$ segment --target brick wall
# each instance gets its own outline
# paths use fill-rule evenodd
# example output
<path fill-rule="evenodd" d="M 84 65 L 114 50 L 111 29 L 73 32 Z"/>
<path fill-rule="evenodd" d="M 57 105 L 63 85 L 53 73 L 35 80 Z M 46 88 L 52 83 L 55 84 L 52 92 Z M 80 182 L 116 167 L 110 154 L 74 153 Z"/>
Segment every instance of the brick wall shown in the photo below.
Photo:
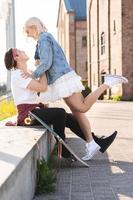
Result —
<path fill-rule="evenodd" d="M 77 22 L 76 23 L 76 49 L 75 47 L 76 51 L 76 71 L 80 76 L 81 74 L 82 79 L 87 79 L 88 76 L 87 71 L 88 70 L 87 67 L 87 42 L 86 45 L 83 43 L 83 38 L 87 36 L 87 29 L 86 25 L 87 27 L 86 21 L 79 21 Z"/>
<path fill-rule="evenodd" d="M 128 100 L 133 100 L 133 2 L 132 0 L 128 0 L 124 1 L 124 0 L 122 2 L 122 37 L 123 35 L 122 44 L 122 74 L 127 77 L 128 77 L 129 81 L 129 84 L 124 86 L 123 87 L 123 99 Z"/>
<path fill-rule="evenodd" d="M 90 15 L 89 17 L 89 12 L 90 0 L 88 0 L 87 7 L 87 25 L 88 47 L 88 63 L 91 63 L 88 72 L 88 76 L 91 81 L 92 89 L 98 88 L 96 87 L 101 83 L 100 74 L 103 72 L 122 75 L 126 76 L 129 80 L 129 84 L 118 87 L 112 90 L 112 94 L 118 95 L 122 95 L 123 99 L 128 100 L 133 99 L 133 40 L 133 0 L 104 0 L 100 1 L 96 0 L 92 0 L 92 3 Z M 101 51 L 101 37 L 102 31 L 105 35 L 105 52 L 102 56 Z M 89 72 L 91 68 L 91 73 Z"/>
<path fill-rule="evenodd" d="M 70 12 L 66 11 L 65 4 L 64 6 L 64 1 L 62 0 L 60 4 L 58 20 L 58 27 L 57 25 L 58 31 L 58 40 L 60 44 L 64 51 L 68 61 L 71 67 L 75 69 L 75 70 L 82 78 L 83 79 L 87 79 L 87 45 L 86 47 L 82 47 L 82 37 L 87 35 L 87 30 L 86 21 L 75 21 L 75 12 L 73 11 Z"/>

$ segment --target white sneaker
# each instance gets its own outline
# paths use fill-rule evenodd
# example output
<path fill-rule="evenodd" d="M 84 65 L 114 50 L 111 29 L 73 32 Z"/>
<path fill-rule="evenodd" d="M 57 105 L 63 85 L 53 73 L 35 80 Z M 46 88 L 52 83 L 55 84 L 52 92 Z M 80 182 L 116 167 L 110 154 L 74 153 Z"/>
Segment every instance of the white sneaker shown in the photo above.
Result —
<path fill-rule="evenodd" d="M 124 77 L 119 75 L 115 75 L 107 74 L 108 75 L 104 75 L 104 84 L 108 85 L 110 88 L 115 85 L 122 83 L 128 83 L 128 79 Z"/>
<path fill-rule="evenodd" d="M 86 144 L 86 155 L 82 157 L 82 160 L 86 161 L 91 159 L 99 150 L 101 148 L 93 139 L 91 142 Z"/>

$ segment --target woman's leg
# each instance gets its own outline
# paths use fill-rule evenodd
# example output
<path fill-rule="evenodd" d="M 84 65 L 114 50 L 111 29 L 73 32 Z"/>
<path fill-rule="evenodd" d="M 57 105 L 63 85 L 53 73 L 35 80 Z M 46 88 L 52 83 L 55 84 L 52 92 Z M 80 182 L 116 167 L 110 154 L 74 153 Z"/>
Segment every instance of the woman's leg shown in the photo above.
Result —
<path fill-rule="evenodd" d="M 120 83 L 128 83 L 128 81 L 125 77 L 116 75 L 107 75 L 105 76 L 105 80 L 104 84 L 103 84 L 93 92 L 90 94 L 85 98 L 84 99 L 81 93 L 75 93 L 69 97 L 65 98 L 65 100 L 69 107 L 74 110 L 81 112 L 83 112 L 83 113 L 89 110 L 91 107 L 101 95 L 102 93 L 110 87 L 111 89 L 111 87 Z"/>
<path fill-rule="evenodd" d="M 66 113 L 66 127 L 68 128 L 74 133 L 81 138 L 86 141 L 86 139 L 82 130 L 81 129 L 77 120 L 73 115 L 72 113 Z M 104 153 L 112 143 L 116 137 L 117 133 L 117 131 L 114 131 L 113 134 L 110 135 L 106 137 L 97 137 L 94 133 L 92 134 L 93 138 L 95 141 L 100 147 L 100 152 Z"/>
<path fill-rule="evenodd" d="M 73 113 L 73 114 L 77 120 L 85 136 L 86 140 L 87 143 L 88 141 L 88 143 L 93 140 L 92 133 L 91 132 L 91 128 L 89 120 L 87 118 L 84 113 L 81 113 L 76 111 L 72 111 Z"/>
<path fill-rule="evenodd" d="M 73 113 L 76 118 L 77 119 L 84 134 L 87 142 L 88 142 L 92 141 L 93 137 L 92 139 L 91 129 L 89 121 L 85 115 L 82 112 L 86 111 L 95 103 L 98 98 L 108 87 L 108 86 L 103 84 L 95 91 L 89 95 L 85 98 L 79 93 L 75 93 L 71 96 L 67 98 L 64 98 L 65 101 L 68 106 L 69 106 Z"/>
<path fill-rule="evenodd" d="M 107 85 L 103 84 L 95 91 L 89 95 L 84 99 L 84 98 L 81 93 L 76 93 L 69 97 L 64 99 L 67 105 L 69 106 L 77 120 L 80 125 L 81 128 L 85 136 L 87 142 L 86 145 L 87 152 L 85 156 L 81 159 L 86 160 L 88 160 L 92 158 L 100 148 L 100 147 L 94 140 L 91 133 L 91 129 L 89 121 L 86 116 L 81 112 L 86 112 L 95 102 L 98 98 L 108 87 Z"/>
<path fill-rule="evenodd" d="M 93 105 L 98 98 L 108 87 L 108 86 L 103 84 L 101 87 L 100 87 L 95 91 L 89 95 L 85 98 L 79 93 L 75 93 L 71 96 L 67 98 L 64 99 L 67 105 L 69 106 L 73 113 L 76 118 L 77 119 L 84 134 L 87 142 L 89 142 L 93 139 L 92 136 L 91 131 L 91 127 L 89 121 L 86 116 L 82 113 L 84 109 L 84 111 L 86 111 Z"/>
<path fill-rule="evenodd" d="M 86 141 L 85 135 L 84 134 L 80 126 L 79 125 L 78 121 L 77 120 L 73 115 L 72 113 L 66 113 L 66 127 L 68 128 L 74 133 L 85 141 Z"/>
<path fill-rule="evenodd" d="M 88 160 L 92 158 L 97 152 L 99 149 L 100 151 L 100 146 L 96 143 L 92 136 L 91 129 L 91 127 L 89 121 L 85 115 L 84 113 L 77 112 L 73 112 L 73 113 L 79 124 L 85 136 L 87 144 L 86 142 L 86 154 L 82 159 L 84 160 Z"/>
<path fill-rule="evenodd" d="M 86 153 L 84 157 L 81 158 L 84 160 L 89 160 L 96 154 L 99 149 L 100 151 L 100 146 L 95 141 L 92 136 L 91 129 L 89 121 L 85 115 L 84 113 L 76 112 L 78 111 L 73 111 L 74 118 L 77 120 L 76 124 L 74 121 L 75 126 L 72 125 L 73 122 L 68 121 L 67 116 L 66 120 L 66 124 L 67 126 L 70 125 L 69 128 L 71 127 L 74 132 L 80 131 L 79 132 L 79 134 L 82 133 L 84 134 L 86 143 Z M 71 122 L 71 126 L 70 124 Z M 78 126 L 77 124 L 78 122 Z M 79 127 L 80 125 L 80 129 Z"/>
<path fill-rule="evenodd" d="M 74 111 L 74 110 L 79 112 L 83 112 L 83 113 L 88 111 L 91 107 L 96 101 L 104 91 L 108 89 L 108 85 L 104 84 L 103 83 L 100 87 L 90 94 L 85 98 L 83 97 L 81 93 L 75 93 L 69 97 L 65 98 L 64 99 L 66 103 L 70 108 L 70 109 Z"/>

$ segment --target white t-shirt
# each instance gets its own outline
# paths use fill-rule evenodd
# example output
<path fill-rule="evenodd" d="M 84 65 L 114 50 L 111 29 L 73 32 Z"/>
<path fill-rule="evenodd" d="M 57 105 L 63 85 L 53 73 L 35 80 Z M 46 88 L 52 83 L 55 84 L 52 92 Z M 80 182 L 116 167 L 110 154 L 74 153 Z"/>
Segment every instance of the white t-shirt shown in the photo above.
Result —
<path fill-rule="evenodd" d="M 24 104 L 31 104 L 38 103 L 40 102 L 38 97 L 37 92 L 32 91 L 28 89 L 27 88 L 28 85 L 32 79 L 30 78 L 25 79 L 25 78 L 22 77 L 22 71 L 18 69 L 11 71 L 11 87 L 14 100 L 15 105 Z"/>

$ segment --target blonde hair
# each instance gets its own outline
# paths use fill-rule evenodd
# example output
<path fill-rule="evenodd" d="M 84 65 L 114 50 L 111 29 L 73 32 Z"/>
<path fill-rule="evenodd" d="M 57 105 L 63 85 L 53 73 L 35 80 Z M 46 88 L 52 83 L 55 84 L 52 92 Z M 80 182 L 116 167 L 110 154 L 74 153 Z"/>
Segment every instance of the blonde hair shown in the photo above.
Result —
<path fill-rule="evenodd" d="M 47 32 L 47 29 L 43 23 L 39 18 L 35 17 L 33 17 L 29 18 L 25 23 L 24 28 L 26 30 L 27 27 L 36 26 L 38 33 L 38 34 L 42 32 Z"/>

